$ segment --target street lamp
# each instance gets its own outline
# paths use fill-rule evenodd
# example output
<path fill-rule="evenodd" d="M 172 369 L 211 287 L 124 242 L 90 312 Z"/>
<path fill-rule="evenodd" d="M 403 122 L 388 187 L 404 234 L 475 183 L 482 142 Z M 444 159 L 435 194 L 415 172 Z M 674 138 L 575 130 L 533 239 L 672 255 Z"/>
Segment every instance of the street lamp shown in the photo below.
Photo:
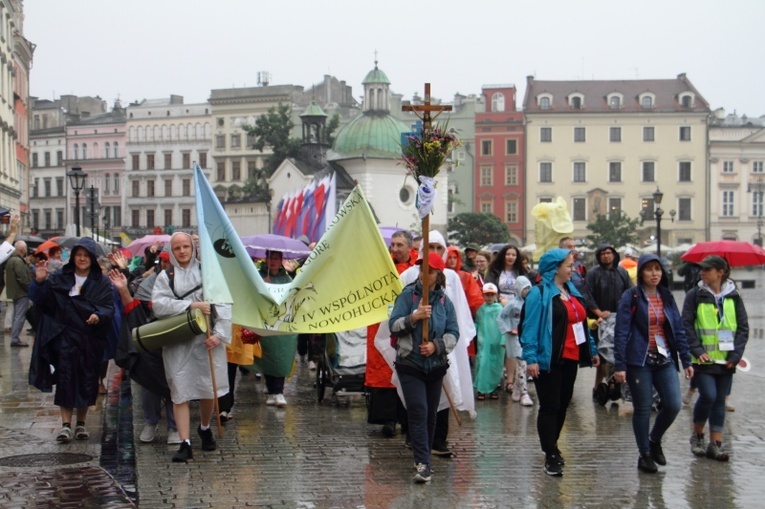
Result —
<path fill-rule="evenodd" d="M 755 182 L 749 182 L 747 188 L 747 192 L 753 194 L 753 215 L 757 215 L 757 220 L 756 224 L 757 228 L 757 237 L 756 244 L 762 247 L 763 243 L 762 235 L 763 217 L 763 193 L 765 190 L 765 183 L 762 177 L 758 177 Z"/>
<path fill-rule="evenodd" d="M 658 187 L 652 196 L 654 204 L 654 215 L 656 222 L 656 246 L 657 256 L 661 259 L 661 222 L 664 211 L 660 206 L 663 198 L 663 194 Z M 641 226 L 643 221 L 648 218 L 649 214 L 645 208 L 641 212 Z M 673 223 L 676 214 L 676 210 L 672 210 L 669 212 L 671 219 Z"/>
<path fill-rule="evenodd" d="M 75 193 L 75 214 L 76 236 L 80 238 L 80 218 L 79 195 L 84 186 L 87 175 L 82 170 L 81 166 L 73 166 L 71 171 L 66 174 L 69 180 L 71 188 Z"/>

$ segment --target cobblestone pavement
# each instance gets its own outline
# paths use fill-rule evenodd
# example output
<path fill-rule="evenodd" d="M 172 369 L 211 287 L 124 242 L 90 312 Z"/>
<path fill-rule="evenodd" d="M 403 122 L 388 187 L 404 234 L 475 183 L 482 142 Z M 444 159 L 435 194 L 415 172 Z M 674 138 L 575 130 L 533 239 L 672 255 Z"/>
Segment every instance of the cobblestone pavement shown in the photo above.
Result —
<path fill-rule="evenodd" d="M 462 427 L 451 421 L 450 444 L 459 456 L 450 460 L 433 458 L 433 482 L 414 486 L 411 450 L 404 448 L 402 436 L 383 438 L 378 427 L 367 425 L 363 397 L 327 399 L 318 405 L 311 372 L 301 363 L 286 387 L 287 409 L 267 408 L 262 384 L 251 374 L 238 380 L 235 419 L 226 424 L 216 452 L 202 452 L 195 440 L 195 461 L 176 465 L 169 460 L 177 446 L 167 446 L 163 419 L 156 443 L 144 444 L 137 440 L 142 427 L 140 398 L 131 398 L 129 383 L 112 378 L 109 397 L 103 398 L 87 418 L 92 437 L 85 443 L 55 444 L 54 437 L 60 421 L 50 395 L 43 395 L 25 383 L 30 349 L 12 349 L 6 336 L 0 352 L 0 507 L 70 507 L 64 502 L 79 498 L 82 507 L 123 507 L 174 508 L 283 507 L 287 508 L 524 507 L 672 507 L 761 507 L 765 492 L 765 412 L 760 394 L 765 372 L 763 273 L 757 273 L 757 289 L 743 290 L 753 330 L 747 354 L 753 365 L 752 372 L 736 374 L 730 403 L 737 408 L 726 418 L 725 445 L 732 452 L 729 464 L 692 457 L 689 446 L 691 411 L 685 406 L 663 442 L 669 464 L 656 475 L 639 474 L 636 468 L 637 454 L 629 415 L 616 405 L 601 407 L 591 400 L 592 370 L 581 370 L 560 445 L 567 462 L 564 478 L 550 478 L 543 473 L 535 426 L 536 407 L 523 408 L 503 394 L 498 401 L 477 402 L 479 415 L 472 422 L 464 416 Z M 5 466 L 9 459 L 22 455 L 51 455 L 62 452 L 86 454 L 94 459 L 72 465 Z"/>

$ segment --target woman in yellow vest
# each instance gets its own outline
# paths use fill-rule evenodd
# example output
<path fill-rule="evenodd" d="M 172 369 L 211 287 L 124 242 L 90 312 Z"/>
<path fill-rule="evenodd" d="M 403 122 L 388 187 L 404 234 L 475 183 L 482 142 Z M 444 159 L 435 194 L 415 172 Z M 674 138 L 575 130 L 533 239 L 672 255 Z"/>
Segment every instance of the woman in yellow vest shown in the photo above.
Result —
<path fill-rule="evenodd" d="M 720 461 L 728 461 L 729 455 L 722 449 L 722 435 L 726 411 L 725 400 L 730 391 L 733 375 L 736 366 L 743 355 L 749 334 L 747 314 L 741 297 L 733 281 L 729 279 L 730 269 L 726 260 L 720 256 L 710 255 L 701 262 L 701 282 L 687 293 L 684 304 L 683 320 L 695 370 L 694 380 L 700 394 L 693 411 L 693 433 L 690 439 L 692 453 L 697 456 L 703 456 Z M 704 427 L 708 420 L 710 440 L 706 448 L 704 442 Z"/>

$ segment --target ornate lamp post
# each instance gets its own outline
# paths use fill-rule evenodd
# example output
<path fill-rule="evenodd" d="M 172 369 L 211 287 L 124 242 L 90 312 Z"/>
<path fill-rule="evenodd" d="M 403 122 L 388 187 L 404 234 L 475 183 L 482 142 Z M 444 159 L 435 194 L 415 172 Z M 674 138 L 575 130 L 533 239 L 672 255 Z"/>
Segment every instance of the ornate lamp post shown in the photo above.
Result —
<path fill-rule="evenodd" d="M 763 246 L 762 230 L 763 222 L 763 194 L 765 190 L 765 182 L 762 177 L 758 177 L 755 182 L 749 182 L 747 188 L 747 192 L 753 194 L 753 215 L 757 215 L 757 220 L 756 224 L 757 228 L 757 236 L 756 245 Z"/>
<path fill-rule="evenodd" d="M 76 236 L 80 238 L 80 216 L 79 195 L 84 186 L 87 174 L 83 172 L 81 166 L 73 166 L 71 171 L 66 173 L 71 187 L 75 194 L 75 214 Z"/>
<path fill-rule="evenodd" d="M 654 215 L 656 222 L 656 248 L 657 256 L 661 259 L 661 222 L 664 211 L 660 206 L 663 198 L 663 194 L 658 187 L 652 196 L 654 203 Z M 648 218 L 649 214 L 646 209 L 643 209 L 640 214 L 641 218 L 641 226 L 643 221 Z M 676 210 L 672 210 L 669 212 L 672 223 L 676 214 Z"/>

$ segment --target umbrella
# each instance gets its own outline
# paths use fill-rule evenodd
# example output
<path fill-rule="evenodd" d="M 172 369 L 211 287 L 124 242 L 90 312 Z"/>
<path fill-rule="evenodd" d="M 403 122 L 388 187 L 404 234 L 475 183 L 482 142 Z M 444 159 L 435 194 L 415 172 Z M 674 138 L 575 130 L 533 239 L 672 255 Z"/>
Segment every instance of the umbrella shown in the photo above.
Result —
<path fill-rule="evenodd" d="M 172 239 L 170 235 L 163 234 L 159 235 L 147 235 L 135 240 L 128 245 L 127 248 L 133 255 L 143 256 L 146 248 L 151 246 L 157 242 L 164 244 L 168 243 Z"/>
<path fill-rule="evenodd" d="M 393 234 L 399 231 L 406 231 L 410 233 L 412 232 L 405 228 L 393 226 L 379 226 L 379 229 L 383 237 L 386 246 L 390 246 L 390 243 L 392 239 Z"/>
<path fill-rule="evenodd" d="M 45 239 L 37 236 L 25 235 L 15 236 L 15 241 L 23 241 L 27 244 L 28 248 L 33 249 L 45 242 Z"/>
<path fill-rule="evenodd" d="M 765 264 L 765 250 L 761 247 L 753 245 L 747 242 L 739 241 L 722 240 L 698 243 L 682 255 L 680 259 L 690 262 L 699 263 L 705 258 L 710 255 L 717 255 L 725 258 L 728 263 L 731 267 L 742 266 L 762 265 Z"/>
<path fill-rule="evenodd" d="M 290 259 L 305 258 L 313 251 L 302 242 L 285 236 L 274 234 L 260 234 L 249 236 L 241 237 L 242 242 L 245 246 L 250 256 L 256 258 L 265 258 L 267 251 L 282 251 L 284 259 Z"/>
<path fill-rule="evenodd" d="M 61 236 L 54 237 L 44 242 L 37 246 L 36 252 L 40 252 L 47 251 L 51 248 L 56 246 L 70 250 L 80 241 L 81 237 Z M 111 252 L 110 249 L 96 242 L 97 256 L 106 256 Z"/>

